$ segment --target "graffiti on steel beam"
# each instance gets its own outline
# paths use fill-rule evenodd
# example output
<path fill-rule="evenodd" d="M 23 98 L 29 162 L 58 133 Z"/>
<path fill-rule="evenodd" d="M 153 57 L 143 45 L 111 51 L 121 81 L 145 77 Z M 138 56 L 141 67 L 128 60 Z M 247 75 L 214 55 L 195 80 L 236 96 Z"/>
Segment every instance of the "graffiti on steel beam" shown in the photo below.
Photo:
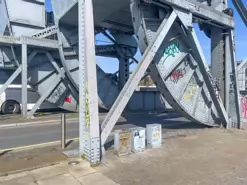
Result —
<path fill-rule="evenodd" d="M 51 95 L 52 101 L 53 101 L 57 102 L 64 92 L 65 90 L 63 86 L 59 85 L 54 91 Z"/>
<path fill-rule="evenodd" d="M 177 83 L 178 83 L 178 81 L 184 77 L 186 73 L 186 66 L 188 66 L 188 62 L 186 60 L 184 63 L 184 67 L 181 67 L 177 69 L 171 74 L 170 78 L 172 82 Z"/>
<path fill-rule="evenodd" d="M 246 119 L 247 117 L 247 97 L 246 96 L 242 96 L 241 100 L 242 108 L 242 118 Z"/>
<path fill-rule="evenodd" d="M 119 152 L 123 152 L 124 151 L 129 150 L 129 144 L 128 144 L 131 140 L 131 134 L 130 133 L 127 133 L 120 135 L 120 145 Z"/>
<path fill-rule="evenodd" d="M 86 85 L 86 98 L 85 102 L 86 110 L 86 128 L 88 129 L 90 126 L 90 112 L 89 103 L 88 98 L 89 100 L 88 95 L 88 82 Z"/>
<path fill-rule="evenodd" d="M 198 88 L 197 84 L 189 84 L 183 96 L 187 101 L 188 103 L 189 101 L 189 103 L 193 101 L 193 98 Z"/>
<path fill-rule="evenodd" d="M 180 43 L 176 42 L 172 44 L 167 47 L 164 52 L 164 55 L 166 55 L 165 60 L 164 58 L 163 65 L 167 60 L 167 59 L 171 57 L 175 57 L 177 53 L 178 54 L 180 53 L 179 44 Z"/>

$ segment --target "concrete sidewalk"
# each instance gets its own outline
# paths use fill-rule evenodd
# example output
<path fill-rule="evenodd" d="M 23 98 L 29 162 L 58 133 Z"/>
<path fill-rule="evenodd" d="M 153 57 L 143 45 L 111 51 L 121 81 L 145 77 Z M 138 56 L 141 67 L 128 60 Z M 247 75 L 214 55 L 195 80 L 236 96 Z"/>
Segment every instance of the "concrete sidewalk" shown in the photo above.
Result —
<path fill-rule="evenodd" d="M 118 185 L 114 181 L 103 175 L 101 173 L 90 167 L 89 163 L 80 159 L 72 159 L 81 162 L 77 165 L 72 166 L 67 163 L 70 161 L 64 161 L 59 164 L 30 171 L 28 171 L 8 176 L 4 177 L 0 177 L 0 184 L 3 185 Z"/>
<path fill-rule="evenodd" d="M 108 152 L 101 165 L 96 169 L 109 178 L 122 185 L 151 185 L 206 185 L 247 185 L 247 146 L 247 130 L 241 130 L 207 129 L 207 131 L 183 137 L 177 137 L 163 140 L 163 147 L 156 149 L 149 149 L 144 152 L 118 157 L 114 156 L 112 152 Z"/>

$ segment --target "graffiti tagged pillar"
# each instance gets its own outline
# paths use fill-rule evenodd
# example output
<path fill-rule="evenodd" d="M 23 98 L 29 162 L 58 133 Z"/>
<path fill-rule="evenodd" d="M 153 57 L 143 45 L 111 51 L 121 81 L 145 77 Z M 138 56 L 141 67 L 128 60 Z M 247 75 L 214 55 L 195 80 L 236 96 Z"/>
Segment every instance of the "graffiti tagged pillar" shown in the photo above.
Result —
<path fill-rule="evenodd" d="M 79 59 L 79 79 L 80 83 L 79 100 L 79 109 L 80 117 L 79 115 L 80 143 L 80 147 L 79 152 L 81 157 L 88 160 L 92 165 L 97 165 L 100 161 L 100 145 L 99 128 L 98 105 L 97 84 L 96 65 L 95 46 L 93 11 L 93 7 L 92 0 L 78 0 L 78 12 L 79 41 Z"/>

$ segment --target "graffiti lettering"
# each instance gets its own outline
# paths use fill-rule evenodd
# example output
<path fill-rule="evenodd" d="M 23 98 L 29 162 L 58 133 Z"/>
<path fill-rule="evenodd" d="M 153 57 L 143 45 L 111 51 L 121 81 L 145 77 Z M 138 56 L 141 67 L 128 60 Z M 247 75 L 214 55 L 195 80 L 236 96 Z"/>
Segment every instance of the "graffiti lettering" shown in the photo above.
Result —
<path fill-rule="evenodd" d="M 64 92 L 64 88 L 60 85 L 61 86 L 57 86 L 59 87 L 55 90 L 54 91 L 51 95 L 52 100 L 53 102 L 57 102 L 63 93 Z"/>
<path fill-rule="evenodd" d="M 131 141 L 130 140 L 131 137 L 129 133 L 125 133 L 125 134 L 120 136 L 120 146 L 119 151 L 122 152 L 124 150 L 128 149 L 129 144 L 127 144 Z"/>
<path fill-rule="evenodd" d="M 171 81 L 174 81 L 172 82 L 176 83 L 182 78 L 183 78 L 186 73 L 186 71 L 185 66 L 184 68 L 180 68 L 175 70 L 171 75 L 170 77 Z"/>
<path fill-rule="evenodd" d="M 185 92 L 183 96 L 189 103 L 192 102 L 194 96 L 196 92 L 196 91 L 198 88 L 196 84 L 189 84 L 188 87 Z"/>
<path fill-rule="evenodd" d="M 65 101 L 66 103 L 70 103 L 71 105 L 72 101 L 72 98 L 67 98 Z"/>
<path fill-rule="evenodd" d="M 86 107 L 86 128 L 88 129 L 90 126 L 90 111 L 88 97 L 88 84 L 86 84 L 86 99 L 85 103 Z"/>
<path fill-rule="evenodd" d="M 242 107 L 242 116 L 243 118 L 247 118 L 247 99 L 244 95 L 241 99 Z"/>
<path fill-rule="evenodd" d="M 166 57 L 163 62 L 163 64 L 166 62 L 169 57 L 173 57 L 177 56 L 175 55 L 180 53 L 179 45 L 178 41 L 177 43 L 174 43 L 167 47 L 164 52 L 164 55 L 166 55 Z"/>

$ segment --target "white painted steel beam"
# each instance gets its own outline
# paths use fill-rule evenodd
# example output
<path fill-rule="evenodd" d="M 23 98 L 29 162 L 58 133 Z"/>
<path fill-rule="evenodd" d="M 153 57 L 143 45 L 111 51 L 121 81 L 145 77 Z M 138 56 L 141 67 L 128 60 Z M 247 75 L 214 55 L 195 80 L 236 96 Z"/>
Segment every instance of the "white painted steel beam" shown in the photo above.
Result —
<path fill-rule="evenodd" d="M 30 37 L 26 36 L 18 37 L 12 37 L 0 36 L 0 45 L 21 45 L 23 41 L 24 42 L 28 45 L 29 45 L 35 48 L 45 48 L 54 49 L 58 49 L 58 41 L 54 40 L 47 39 L 41 38 Z"/>
<path fill-rule="evenodd" d="M 79 0 L 78 3 L 79 37 L 79 76 L 80 80 L 79 87 L 79 109 L 80 113 L 79 118 L 80 139 L 79 150 L 80 156 L 84 157 L 92 164 L 97 164 L 100 160 L 100 141 L 99 122 L 98 109 L 97 80 L 96 67 L 95 44 L 93 10 L 92 0 Z"/>
<path fill-rule="evenodd" d="M 143 55 L 143 57 L 138 66 L 136 70 L 131 76 L 125 85 L 123 89 L 107 115 L 101 126 L 102 133 L 101 134 L 101 142 L 102 146 L 103 146 L 122 112 L 127 104 L 135 89 L 138 84 L 152 61 L 154 59 L 155 55 L 162 43 L 170 29 L 177 17 L 177 14 L 173 11 L 168 19 L 163 21 L 158 31 L 156 36 L 153 41 L 148 47 Z"/>
<path fill-rule="evenodd" d="M 22 71 L 21 76 L 22 86 L 22 90 L 21 94 L 22 100 L 22 114 L 24 118 L 27 118 L 27 44 L 22 44 L 22 65 L 21 63 Z"/>
<path fill-rule="evenodd" d="M 86 113 L 85 115 L 86 109 L 86 104 L 85 106 L 86 98 L 86 77 L 85 72 L 86 68 L 85 63 L 86 63 L 85 56 L 85 30 L 85 13 L 84 15 L 85 7 L 84 0 L 78 0 L 78 33 L 79 45 L 78 50 L 80 51 L 79 54 L 79 81 L 80 79 L 79 88 L 79 139 L 80 137 L 79 144 L 79 157 L 83 156 L 84 152 L 85 143 L 86 137 L 85 139 L 86 132 L 85 134 L 86 120 Z"/>

